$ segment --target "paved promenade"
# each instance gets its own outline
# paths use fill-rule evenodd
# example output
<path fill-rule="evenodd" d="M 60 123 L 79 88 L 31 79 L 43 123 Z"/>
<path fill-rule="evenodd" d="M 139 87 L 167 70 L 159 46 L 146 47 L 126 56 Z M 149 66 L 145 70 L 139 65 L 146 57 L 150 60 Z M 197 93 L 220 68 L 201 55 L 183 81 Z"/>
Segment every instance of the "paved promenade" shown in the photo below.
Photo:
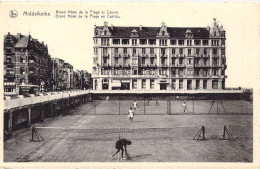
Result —
<path fill-rule="evenodd" d="M 44 122 L 36 124 L 35 127 L 47 127 L 38 130 L 45 140 L 42 142 L 30 142 L 31 134 L 31 129 L 24 129 L 15 132 L 12 138 L 4 142 L 4 162 L 13 162 L 17 161 L 24 162 L 118 162 L 252 162 L 253 154 L 253 134 L 252 127 L 253 115 L 152 115 L 135 115 L 133 124 L 128 121 L 127 115 L 94 115 L 92 107 L 86 104 L 71 111 L 69 115 L 56 117 L 51 119 L 45 119 Z M 119 137 L 129 139 L 134 143 L 127 148 L 132 158 L 129 160 L 119 161 L 117 155 L 113 160 L 110 156 L 116 151 L 115 147 L 115 143 Z M 199 130 L 202 124 L 206 129 L 206 141 L 198 141 L 192 140 L 195 135 Z M 236 141 L 222 140 L 223 130 L 224 125 L 229 125 L 229 129 Z"/>

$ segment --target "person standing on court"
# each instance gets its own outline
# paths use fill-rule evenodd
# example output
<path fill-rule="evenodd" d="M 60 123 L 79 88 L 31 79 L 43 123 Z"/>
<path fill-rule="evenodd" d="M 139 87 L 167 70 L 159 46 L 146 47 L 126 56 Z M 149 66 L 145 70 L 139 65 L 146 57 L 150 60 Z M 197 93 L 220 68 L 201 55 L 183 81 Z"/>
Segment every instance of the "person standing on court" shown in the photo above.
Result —
<path fill-rule="evenodd" d="M 183 112 L 184 114 L 187 109 L 187 104 L 185 102 L 185 100 L 183 104 L 182 103 Z"/>
<path fill-rule="evenodd" d="M 134 99 L 133 106 L 135 111 L 137 108 L 137 103 Z"/>
<path fill-rule="evenodd" d="M 127 152 L 127 145 L 131 145 L 133 143 L 129 140 L 125 139 L 120 139 L 116 142 L 116 146 L 115 146 L 117 150 L 118 151 L 111 156 L 113 159 L 114 155 L 116 155 L 121 149 L 121 159 L 126 159 L 127 157 L 128 159 L 129 155 Z M 124 150 L 125 152 L 125 158 L 123 156 Z"/>
<path fill-rule="evenodd" d="M 132 107 L 130 107 L 128 114 L 128 115 L 130 122 L 133 122 L 134 113 L 132 109 Z"/>

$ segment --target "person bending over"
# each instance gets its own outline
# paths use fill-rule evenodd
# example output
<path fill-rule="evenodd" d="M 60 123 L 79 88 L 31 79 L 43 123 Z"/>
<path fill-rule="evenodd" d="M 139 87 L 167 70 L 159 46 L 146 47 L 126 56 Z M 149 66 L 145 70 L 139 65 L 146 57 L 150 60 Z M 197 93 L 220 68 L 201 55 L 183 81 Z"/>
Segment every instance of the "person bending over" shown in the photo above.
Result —
<path fill-rule="evenodd" d="M 111 156 L 111 157 L 115 157 L 113 156 L 116 155 L 121 149 L 121 159 L 125 159 L 129 157 L 129 156 L 127 152 L 127 145 L 131 145 L 133 143 L 129 140 L 124 139 L 120 139 L 116 142 L 116 146 L 115 146 L 117 150 L 118 151 Z M 123 157 L 123 154 L 125 150 L 125 156 L 126 158 Z"/>

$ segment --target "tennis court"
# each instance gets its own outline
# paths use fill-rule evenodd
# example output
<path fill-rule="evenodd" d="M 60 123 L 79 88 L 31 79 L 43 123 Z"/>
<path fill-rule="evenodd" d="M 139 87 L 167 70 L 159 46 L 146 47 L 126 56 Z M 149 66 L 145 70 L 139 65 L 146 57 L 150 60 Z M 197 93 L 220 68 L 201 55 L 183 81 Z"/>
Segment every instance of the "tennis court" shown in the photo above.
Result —
<path fill-rule="evenodd" d="M 4 143 L 4 161 L 35 162 L 140 162 L 252 162 L 253 158 L 253 116 L 249 114 L 224 114 L 198 115 L 187 114 L 183 116 L 167 115 L 167 101 L 157 100 L 160 105 L 156 105 L 156 100 L 150 100 L 149 105 L 143 100 L 137 100 L 137 110 L 135 111 L 134 122 L 130 122 L 127 115 L 129 107 L 133 106 L 133 100 L 97 100 L 80 106 L 75 109 L 71 110 L 69 115 L 56 117 L 34 125 L 37 130 L 44 140 L 40 142 L 28 140 L 32 138 L 32 130 L 28 129 L 15 133 L 13 137 Z M 131 157 L 130 160 L 120 160 L 118 155 L 113 160 L 110 156 L 116 151 L 115 146 L 115 142 L 120 138 L 125 138 L 132 141 L 132 145 L 128 146 L 128 151 Z M 202 125 L 205 126 L 205 134 L 206 140 L 197 141 L 192 139 L 200 129 Z M 226 125 L 235 140 L 231 141 L 223 139 L 223 128 Z M 211 103 L 207 107 L 201 103 L 201 109 L 207 113 Z M 228 110 L 236 106 L 236 103 L 229 105 Z M 173 101 L 181 103 L 176 105 L 181 107 L 182 101 Z M 188 110 L 191 103 L 187 102 Z"/>

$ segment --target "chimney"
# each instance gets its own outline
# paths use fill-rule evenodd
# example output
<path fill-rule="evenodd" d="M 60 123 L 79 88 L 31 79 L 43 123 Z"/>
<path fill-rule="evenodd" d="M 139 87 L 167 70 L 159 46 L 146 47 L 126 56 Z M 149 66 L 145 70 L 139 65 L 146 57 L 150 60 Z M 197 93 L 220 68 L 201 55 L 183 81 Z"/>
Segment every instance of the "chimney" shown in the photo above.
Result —
<path fill-rule="evenodd" d="M 140 25 L 140 30 L 142 30 L 142 25 Z"/>
<path fill-rule="evenodd" d="M 17 39 L 20 40 L 21 38 L 21 33 L 17 33 Z"/>
<path fill-rule="evenodd" d="M 111 24 L 111 30 L 113 30 L 113 24 Z"/>

